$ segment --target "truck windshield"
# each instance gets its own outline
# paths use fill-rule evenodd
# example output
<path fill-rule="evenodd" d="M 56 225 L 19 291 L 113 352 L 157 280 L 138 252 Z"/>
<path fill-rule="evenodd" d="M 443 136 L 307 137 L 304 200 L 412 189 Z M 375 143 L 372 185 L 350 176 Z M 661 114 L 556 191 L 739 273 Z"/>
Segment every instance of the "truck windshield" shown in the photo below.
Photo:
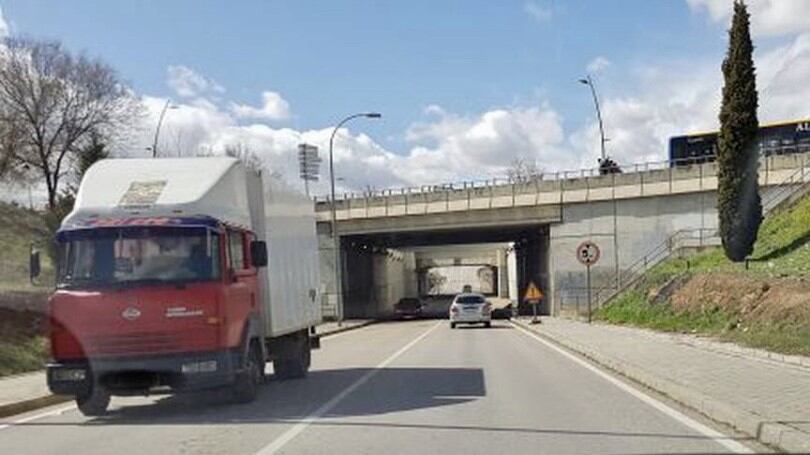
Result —
<path fill-rule="evenodd" d="M 121 228 L 105 228 L 61 233 L 58 245 L 59 262 L 57 281 L 57 287 L 91 287 L 149 283 L 168 283 L 215 280 L 220 277 L 219 245 L 218 234 L 205 228 L 189 227 L 176 228 L 162 227 L 125 227 Z"/>

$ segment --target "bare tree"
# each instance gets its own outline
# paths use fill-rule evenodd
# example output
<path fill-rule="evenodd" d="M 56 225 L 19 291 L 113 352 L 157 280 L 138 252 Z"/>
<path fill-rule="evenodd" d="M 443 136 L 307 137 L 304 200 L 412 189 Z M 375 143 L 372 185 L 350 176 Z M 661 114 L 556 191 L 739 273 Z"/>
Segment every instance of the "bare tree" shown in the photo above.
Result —
<path fill-rule="evenodd" d="M 246 168 L 259 172 L 265 171 L 265 166 L 261 158 L 247 146 L 241 142 L 234 144 L 226 145 L 224 150 L 226 156 L 236 158 L 242 161 Z"/>
<path fill-rule="evenodd" d="M 515 183 L 527 182 L 541 177 L 542 173 L 538 168 L 535 162 L 526 160 L 525 158 L 515 158 L 510 164 L 506 172 L 508 180 Z"/>
<path fill-rule="evenodd" d="M 48 195 L 49 208 L 53 210 L 57 207 L 61 182 L 65 176 L 74 171 L 79 154 L 95 141 L 110 144 L 123 140 L 136 122 L 141 110 L 140 104 L 134 95 L 121 81 L 113 69 L 99 60 L 80 55 L 74 56 L 57 41 L 39 41 L 22 38 L 7 38 L 0 53 L 0 158 L 0 166 L 7 170 L 32 174 L 44 180 Z"/>
<path fill-rule="evenodd" d="M 170 128 L 166 125 L 166 133 L 161 135 L 167 139 L 161 141 L 163 144 L 158 147 L 161 151 L 161 155 L 165 157 L 174 157 L 197 156 L 205 152 L 202 145 L 196 147 L 196 152 L 192 141 L 188 140 L 187 135 L 179 128 L 175 130 Z"/>
<path fill-rule="evenodd" d="M 374 186 L 370 184 L 366 184 L 363 189 L 363 193 L 362 191 L 363 196 L 368 197 L 373 197 L 376 192 L 376 190 Z"/>

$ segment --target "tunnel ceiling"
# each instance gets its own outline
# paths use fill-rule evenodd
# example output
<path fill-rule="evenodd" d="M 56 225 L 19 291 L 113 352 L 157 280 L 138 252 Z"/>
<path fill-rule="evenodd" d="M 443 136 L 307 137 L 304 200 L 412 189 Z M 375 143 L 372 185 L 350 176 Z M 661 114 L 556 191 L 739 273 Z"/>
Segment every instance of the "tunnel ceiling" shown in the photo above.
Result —
<path fill-rule="evenodd" d="M 455 229 L 388 233 L 353 235 L 344 237 L 346 242 L 392 248 L 396 248 L 416 246 L 427 246 L 508 242 L 517 242 L 543 232 L 548 229 L 547 225 L 535 224 L 536 225 L 475 228 Z"/>

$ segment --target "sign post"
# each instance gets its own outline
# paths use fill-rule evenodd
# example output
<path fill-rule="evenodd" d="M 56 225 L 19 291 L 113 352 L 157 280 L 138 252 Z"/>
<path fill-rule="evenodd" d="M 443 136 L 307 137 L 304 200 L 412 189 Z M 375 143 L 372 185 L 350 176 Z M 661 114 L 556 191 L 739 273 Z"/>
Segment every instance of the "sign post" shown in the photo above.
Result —
<path fill-rule="evenodd" d="M 539 321 L 537 313 L 537 306 L 542 299 L 543 295 L 539 288 L 535 285 L 533 281 L 530 281 L 525 294 L 524 300 L 532 304 L 533 312 L 533 317 L 531 323 L 534 324 L 541 322 Z"/>
<path fill-rule="evenodd" d="M 592 297 L 591 274 L 591 266 L 589 263 L 586 267 L 587 294 L 588 306 L 588 323 L 590 324 L 592 321 Z"/>
<path fill-rule="evenodd" d="M 309 181 L 319 181 L 319 170 L 321 162 L 318 152 L 318 148 L 319 147 L 303 143 L 298 145 L 299 173 L 301 179 L 304 180 L 306 196 L 309 197 Z"/>
<path fill-rule="evenodd" d="M 578 246 L 576 252 L 578 261 L 586 266 L 586 279 L 588 308 L 588 323 L 591 323 L 592 319 L 592 297 L 591 274 L 591 266 L 597 262 L 601 256 L 601 252 L 598 246 L 591 241 L 585 241 Z"/>

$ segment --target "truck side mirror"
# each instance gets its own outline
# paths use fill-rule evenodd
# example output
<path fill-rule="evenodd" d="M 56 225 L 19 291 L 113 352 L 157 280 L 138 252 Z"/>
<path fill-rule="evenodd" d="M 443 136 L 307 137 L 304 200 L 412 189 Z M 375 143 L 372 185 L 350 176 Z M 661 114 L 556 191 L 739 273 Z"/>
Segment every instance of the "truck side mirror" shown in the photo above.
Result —
<path fill-rule="evenodd" d="M 261 241 L 255 240 L 250 243 L 251 264 L 255 267 L 266 267 L 268 263 L 268 257 L 267 246 L 265 241 Z"/>
<path fill-rule="evenodd" d="M 34 284 L 36 278 L 40 277 L 41 271 L 41 265 L 40 252 L 32 248 L 30 252 L 29 261 L 29 278 L 32 284 Z"/>

